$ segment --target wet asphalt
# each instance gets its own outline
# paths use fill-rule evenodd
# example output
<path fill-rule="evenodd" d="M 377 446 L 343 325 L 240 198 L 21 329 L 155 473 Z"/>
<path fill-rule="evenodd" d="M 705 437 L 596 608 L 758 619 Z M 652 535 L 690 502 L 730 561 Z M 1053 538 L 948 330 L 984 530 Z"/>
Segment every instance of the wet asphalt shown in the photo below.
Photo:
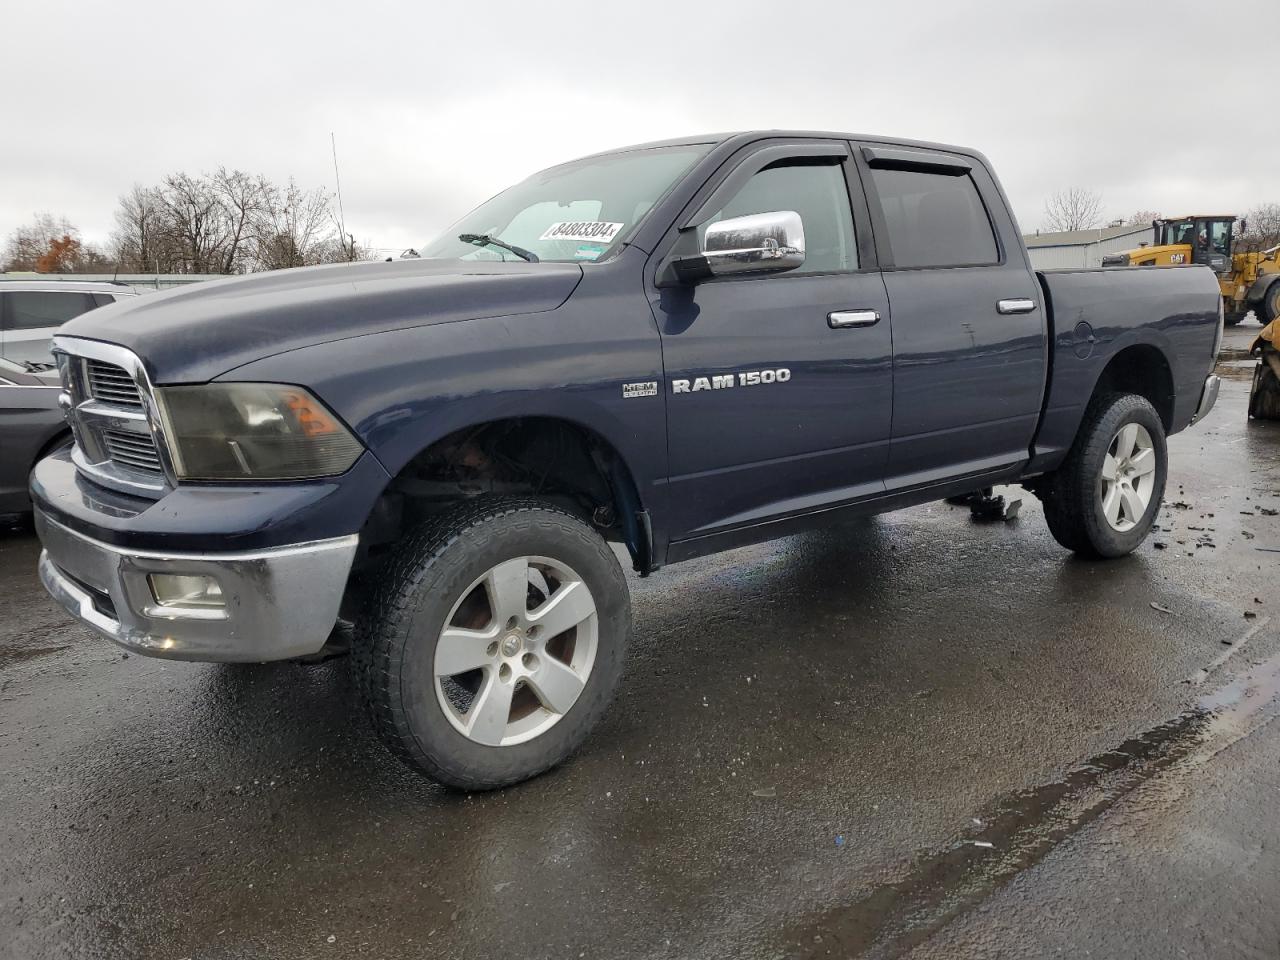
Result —
<path fill-rule="evenodd" d="M 1213 417 L 1170 440 L 1171 476 L 1159 530 L 1131 557 L 1101 564 L 1078 561 L 1054 545 L 1029 494 L 1016 521 L 980 524 L 947 505 L 916 508 L 675 566 L 631 584 L 637 626 L 626 678 L 615 706 L 579 756 L 524 786 L 486 795 L 452 794 L 412 774 L 382 749 L 356 706 L 349 660 L 245 667 L 168 663 L 127 655 L 68 621 L 35 580 L 36 539 L 20 529 L 0 537 L 0 957 L 312 958 L 377 957 L 671 958 L 1118 956 L 1273 957 L 1280 951 L 1280 820 L 1280 591 L 1280 475 L 1280 425 L 1246 423 L 1251 322 L 1228 333 L 1221 370 L 1229 376 Z"/>

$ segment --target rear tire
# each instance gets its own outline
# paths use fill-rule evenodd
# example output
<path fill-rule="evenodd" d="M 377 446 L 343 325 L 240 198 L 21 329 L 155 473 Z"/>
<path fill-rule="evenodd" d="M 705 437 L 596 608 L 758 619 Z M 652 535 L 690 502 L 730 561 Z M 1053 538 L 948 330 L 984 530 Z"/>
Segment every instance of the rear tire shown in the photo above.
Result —
<path fill-rule="evenodd" d="M 1065 461 L 1041 488 L 1046 519 L 1052 536 L 1060 545 L 1084 557 L 1118 557 L 1129 553 L 1146 538 L 1161 504 L 1167 476 L 1167 450 L 1163 425 L 1156 411 L 1145 398 L 1132 394 L 1109 394 L 1094 398 L 1088 406 L 1074 444 Z"/>
<path fill-rule="evenodd" d="M 629 592 L 619 563 L 606 542 L 582 520 L 545 501 L 519 498 L 485 498 L 463 503 L 406 534 L 380 573 L 362 616 L 357 648 L 364 699 L 375 729 L 394 754 L 441 783 L 463 790 L 490 790 L 531 778 L 566 759 L 583 741 L 605 712 L 620 679 L 631 628 Z"/>

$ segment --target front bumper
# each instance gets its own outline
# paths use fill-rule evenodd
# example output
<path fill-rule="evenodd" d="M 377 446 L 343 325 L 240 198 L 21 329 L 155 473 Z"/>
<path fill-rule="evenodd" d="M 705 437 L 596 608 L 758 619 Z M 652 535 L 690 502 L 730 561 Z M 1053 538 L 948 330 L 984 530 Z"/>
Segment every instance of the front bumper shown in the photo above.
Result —
<path fill-rule="evenodd" d="M 1205 381 L 1197 409 L 1191 420 L 1192 424 L 1199 422 L 1212 410 L 1217 400 L 1221 383 L 1221 379 L 1218 375 L 1210 374 Z"/>
<path fill-rule="evenodd" d="M 139 654 L 170 659 L 215 662 L 254 662 L 285 659 L 312 654 L 322 647 L 335 624 L 358 542 L 357 535 L 244 552 L 196 553 L 146 551 L 109 545 L 68 528 L 36 508 L 36 528 L 44 547 L 39 563 L 39 575 L 46 589 L 68 612 L 105 637 Z M 152 574 L 214 577 L 221 589 L 224 606 L 209 608 L 163 606 L 156 601 L 148 576 Z"/>

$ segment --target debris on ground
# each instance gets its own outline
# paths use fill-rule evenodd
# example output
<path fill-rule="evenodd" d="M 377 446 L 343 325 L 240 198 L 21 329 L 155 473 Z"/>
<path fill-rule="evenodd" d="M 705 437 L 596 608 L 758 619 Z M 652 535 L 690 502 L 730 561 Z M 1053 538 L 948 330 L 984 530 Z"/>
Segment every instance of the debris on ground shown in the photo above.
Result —
<path fill-rule="evenodd" d="M 1163 542 L 1157 541 L 1153 543 L 1154 548 L 1158 550 L 1163 550 L 1167 548 L 1167 544 Z"/>
<path fill-rule="evenodd" d="M 776 797 L 776 787 L 767 787 L 753 790 L 752 795 L 756 797 L 765 798 L 771 798 Z"/>
<path fill-rule="evenodd" d="M 1255 619 L 1257 616 L 1257 612 L 1250 610 L 1246 610 L 1243 615 L 1247 619 Z"/>
<path fill-rule="evenodd" d="M 1151 608 L 1159 612 L 1171 615 L 1175 615 L 1173 610 L 1156 602 L 1152 601 L 1150 604 Z"/>
<path fill-rule="evenodd" d="M 976 841 L 971 841 L 972 845 L 982 848 L 989 849 L 995 848 L 993 842 L 983 841 Z"/>

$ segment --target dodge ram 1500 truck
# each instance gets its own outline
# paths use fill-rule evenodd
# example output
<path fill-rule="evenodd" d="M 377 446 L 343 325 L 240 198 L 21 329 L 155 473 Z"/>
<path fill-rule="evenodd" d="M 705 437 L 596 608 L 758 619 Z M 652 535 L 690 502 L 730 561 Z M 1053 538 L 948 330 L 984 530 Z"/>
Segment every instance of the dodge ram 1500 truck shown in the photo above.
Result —
<path fill-rule="evenodd" d="M 39 462 L 30 482 L 43 547 L 39 574 L 50 593 L 84 623 L 132 651 L 192 661 L 268 661 L 317 653 L 340 620 L 353 622 L 360 685 L 373 723 L 393 751 L 438 780 L 463 789 L 493 788 L 533 776 L 567 757 L 599 720 L 621 676 L 631 625 L 627 584 L 610 541 L 623 545 L 641 576 L 668 564 L 811 527 L 1012 482 L 1041 498 L 1053 537 L 1083 556 L 1118 557 L 1147 536 L 1166 486 L 1166 438 L 1207 414 L 1218 393 L 1212 370 L 1222 330 L 1218 284 L 1208 268 L 1035 273 L 988 160 L 968 148 L 840 134 L 772 131 L 672 140 L 603 153 L 544 170 L 486 202 L 412 259 L 290 270 L 209 283 L 105 307 L 66 324 L 55 341 L 74 446 Z"/>

